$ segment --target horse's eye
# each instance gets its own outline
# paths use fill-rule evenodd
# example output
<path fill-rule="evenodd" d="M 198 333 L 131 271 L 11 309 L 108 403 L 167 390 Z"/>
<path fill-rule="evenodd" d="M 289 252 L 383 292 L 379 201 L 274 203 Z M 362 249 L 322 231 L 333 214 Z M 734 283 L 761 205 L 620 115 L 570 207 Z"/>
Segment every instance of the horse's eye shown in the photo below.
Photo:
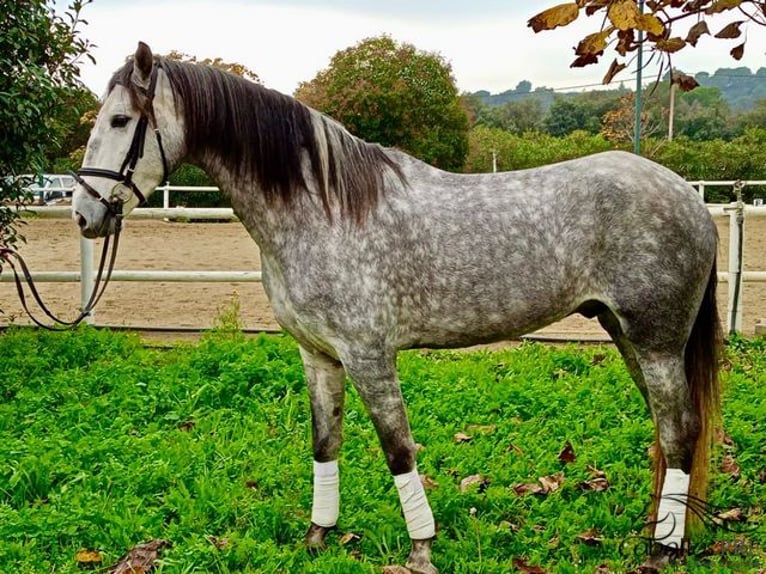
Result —
<path fill-rule="evenodd" d="M 111 118 L 111 127 L 116 128 L 122 128 L 126 126 L 130 120 L 130 116 L 120 115 L 116 115 Z"/>

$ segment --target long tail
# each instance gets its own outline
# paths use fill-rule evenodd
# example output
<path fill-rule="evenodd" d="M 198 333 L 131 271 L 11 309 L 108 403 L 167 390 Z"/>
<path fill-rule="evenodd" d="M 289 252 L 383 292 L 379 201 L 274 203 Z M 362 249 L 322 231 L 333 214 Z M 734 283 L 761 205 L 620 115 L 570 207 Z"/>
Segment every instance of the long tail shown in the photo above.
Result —
<path fill-rule="evenodd" d="M 720 391 L 718 375 L 720 354 L 723 342 L 723 338 L 716 300 L 717 274 L 717 266 L 714 260 L 707 287 L 702 301 L 685 350 L 685 373 L 693 407 L 700 424 L 700 432 L 694 446 L 689 491 L 689 507 L 686 518 L 686 524 L 693 530 L 701 525 L 699 511 L 706 496 L 709 477 L 710 460 L 716 422 L 720 420 Z M 664 457 L 659 446 L 659 437 L 655 436 L 657 451 L 655 459 L 655 500 L 659 501 L 666 470 Z"/>

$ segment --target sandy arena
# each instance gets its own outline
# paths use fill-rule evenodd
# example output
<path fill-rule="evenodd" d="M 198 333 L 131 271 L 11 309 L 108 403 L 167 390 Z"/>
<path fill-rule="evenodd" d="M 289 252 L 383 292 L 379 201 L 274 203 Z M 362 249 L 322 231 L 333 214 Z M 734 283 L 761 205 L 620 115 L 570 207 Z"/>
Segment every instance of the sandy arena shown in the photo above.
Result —
<path fill-rule="evenodd" d="M 213 327 L 221 309 L 227 308 L 236 297 L 240 303 L 240 318 L 244 328 L 256 330 L 278 330 L 261 283 L 175 283 L 113 282 L 108 287 L 94 314 L 98 325 L 144 328 L 172 327 L 185 329 Z M 259 250 L 240 223 L 180 223 L 128 220 L 122 236 L 116 267 L 122 270 L 184 270 L 251 271 L 260 269 Z M 70 220 L 37 220 L 25 225 L 22 232 L 29 240 L 20 250 L 33 271 L 79 271 L 79 237 L 77 227 Z M 766 217 L 753 217 L 746 220 L 745 243 L 745 271 L 766 271 Z M 79 308 L 79 283 L 40 283 L 39 287 L 44 299 L 56 313 L 70 319 Z M 595 320 L 586 320 L 578 315 L 566 319 L 536 333 L 549 337 L 608 338 Z M 753 334 L 756 322 L 766 316 L 766 283 L 744 283 L 744 334 Z M 25 324 L 29 322 L 24 316 L 13 283 L 0 283 L 0 324 Z M 728 218 L 717 218 L 720 236 L 719 271 L 728 269 Z M 727 285 L 719 284 L 719 307 L 725 324 Z M 101 245 L 99 241 L 94 251 L 99 254 Z"/>

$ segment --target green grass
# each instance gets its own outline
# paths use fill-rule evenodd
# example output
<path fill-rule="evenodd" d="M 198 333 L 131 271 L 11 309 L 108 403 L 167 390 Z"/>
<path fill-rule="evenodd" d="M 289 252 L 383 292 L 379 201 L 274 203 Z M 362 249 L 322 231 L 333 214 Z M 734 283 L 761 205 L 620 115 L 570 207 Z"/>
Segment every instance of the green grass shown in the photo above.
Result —
<path fill-rule="evenodd" d="M 287 337 L 275 336 L 246 339 L 225 328 L 195 344 L 163 350 L 145 348 L 136 336 L 84 329 L 74 333 L 48 333 L 19 329 L 0 335 L 0 573 L 81 572 L 74 558 L 80 548 L 101 551 L 104 570 L 134 545 L 159 537 L 171 541 L 156 570 L 163 573 L 305 572 L 328 573 L 378 572 L 383 565 L 403 562 L 410 547 L 394 487 L 369 420 L 350 384 L 341 465 L 341 533 L 352 531 L 362 538 L 344 546 L 333 533 L 327 552 L 312 558 L 301 543 L 310 516 L 311 474 L 309 407 L 297 346 Z M 637 567 L 651 484 L 647 448 L 653 436 L 649 417 L 617 354 L 610 349 L 525 345 L 499 352 L 411 352 L 400 355 L 399 370 L 416 441 L 423 445 L 418 468 L 439 486 L 428 491 L 439 529 L 433 560 L 443 573 L 496 573 L 512 571 L 512 559 L 521 557 L 554 573 L 591 572 L 604 562 L 615 572 Z M 742 475 L 737 480 L 715 471 L 710 500 L 719 509 L 742 508 L 749 520 L 735 532 L 708 528 L 679 572 L 748 572 L 764 566 L 766 484 L 766 342 L 737 339 L 728 348 L 731 367 L 725 374 L 725 422 Z M 511 487 L 562 470 L 566 478 L 561 490 L 544 497 L 515 495 Z M 605 471 L 611 487 L 604 492 L 583 492 L 577 485 L 590 477 L 588 465 Z M 490 480 L 488 488 L 460 493 L 461 479 L 479 473 Z M 599 547 L 577 542 L 577 535 L 593 527 L 604 540 Z M 564 466 L 557 457 L 567 440 L 575 447 L 576 462 Z M 707 558 L 700 554 L 715 541 L 727 541 L 729 551 Z M 453 437 L 458 430 L 474 436 L 472 442 L 457 444 Z"/>

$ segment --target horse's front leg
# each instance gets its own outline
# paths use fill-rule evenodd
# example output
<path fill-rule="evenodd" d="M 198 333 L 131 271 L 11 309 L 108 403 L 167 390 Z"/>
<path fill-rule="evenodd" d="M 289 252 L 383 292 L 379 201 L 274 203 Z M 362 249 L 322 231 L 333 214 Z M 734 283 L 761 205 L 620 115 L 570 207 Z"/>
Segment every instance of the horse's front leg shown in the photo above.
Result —
<path fill-rule="evenodd" d="M 311 551 L 324 549 L 326 534 L 335 527 L 339 513 L 339 479 L 338 454 L 342 440 L 342 426 L 344 402 L 344 370 L 340 363 L 321 353 L 310 351 L 301 347 L 301 354 L 306 375 L 311 404 L 314 469 L 312 514 L 310 526 L 305 537 L 307 548 Z"/>
<path fill-rule="evenodd" d="M 394 357 L 361 358 L 355 355 L 349 359 L 343 358 L 346 369 L 361 397 L 373 422 L 398 491 L 412 546 L 406 565 L 411 571 L 421 574 L 438 574 L 431 561 L 431 546 L 435 533 L 435 522 L 424 489 L 416 468 L 415 454 L 416 450 L 396 373 Z"/>

